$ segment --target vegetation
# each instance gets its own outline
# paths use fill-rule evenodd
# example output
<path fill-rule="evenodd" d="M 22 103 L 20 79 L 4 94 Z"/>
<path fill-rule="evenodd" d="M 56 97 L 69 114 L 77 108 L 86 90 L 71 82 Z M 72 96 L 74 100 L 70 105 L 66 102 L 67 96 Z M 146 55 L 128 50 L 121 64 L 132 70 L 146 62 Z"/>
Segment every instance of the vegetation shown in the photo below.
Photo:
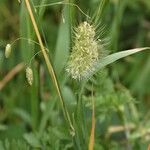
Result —
<path fill-rule="evenodd" d="M 96 150 L 147 150 L 150 143 L 150 113 L 149 109 L 150 105 L 150 66 L 150 1 L 148 0 L 85 0 L 80 1 L 70 0 L 59 1 L 55 0 L 1 0 L 0 3 L 0 103 L 0 150 L 39 150 Z"/>

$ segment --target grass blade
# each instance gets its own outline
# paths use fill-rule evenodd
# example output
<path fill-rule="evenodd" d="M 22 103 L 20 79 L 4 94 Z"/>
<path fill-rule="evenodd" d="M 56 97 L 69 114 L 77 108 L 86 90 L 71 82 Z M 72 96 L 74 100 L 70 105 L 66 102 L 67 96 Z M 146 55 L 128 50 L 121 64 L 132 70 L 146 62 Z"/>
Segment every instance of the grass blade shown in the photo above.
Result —
<path fill-rule="evenodd" d="M 92 76 L 101 69 L 110 64 L 120 59 L 125 57 L 136 53 L 144 50 L 150 50 L 150 47 L 144 47 L 142 48 L 137 48 L 123 51 L 111 54 L 105 57 L 100 59 L 96 67 L 95 71 L 88 75 L 87 78 L 87 79 L 91 77 Z"/>
<path fill-rule="evenodd" d="M 145 47 L 143 48 L 137 48 L 123 51 L 112 54 L 105 57 L 100 60 L 98 65 L 97 68 L 98 70 L 116 61 L 127 56 L 131 55 L 144 50 L 150 50 L 150 47 Z"/>
<path fill-rule="evenodd" d="M 69 16 L 69 8 L 68 6 L 64 6 L 63 12 L 62 13 L 62 17 L 61 22 L 59 28 L 58 37 L 56 46 L 55 55 L 55 59 L 54 64 L 57 75 L 59 75 L 62 70 L 63 69 L 65 65 L 69 54 L 70 38 L 70 33 Z M 65 41 L 63 40 L 64 38 L 65 40 Z"/>

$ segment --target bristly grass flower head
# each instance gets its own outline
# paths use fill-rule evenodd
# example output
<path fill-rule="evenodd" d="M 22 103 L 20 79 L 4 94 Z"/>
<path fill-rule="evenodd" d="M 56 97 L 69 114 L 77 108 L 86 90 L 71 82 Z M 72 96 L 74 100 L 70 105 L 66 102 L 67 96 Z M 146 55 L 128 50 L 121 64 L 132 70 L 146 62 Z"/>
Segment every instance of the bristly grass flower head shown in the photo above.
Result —
<path fill-rule="evenodd" d="M 97 64 L 99 57 L 99 42 L 100 41 L 96 40 L 96 35 L 94 26 L 90 25 L 87 21 L 83 22 L 75 29 L 75 34 L 74 45 L 72 49 L 72 51 L 69 57 L 66 70 L 70 76 L 74 79 L 80 80 L 85 79 L 94 71 L 95 71 L 95 65 Z"/>

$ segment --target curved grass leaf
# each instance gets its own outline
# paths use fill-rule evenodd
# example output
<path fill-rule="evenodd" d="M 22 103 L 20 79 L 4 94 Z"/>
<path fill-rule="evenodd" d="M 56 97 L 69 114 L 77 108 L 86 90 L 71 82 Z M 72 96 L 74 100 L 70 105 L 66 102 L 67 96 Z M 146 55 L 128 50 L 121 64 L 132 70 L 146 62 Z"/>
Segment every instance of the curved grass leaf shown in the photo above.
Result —
<path fill-rule="evenodd" d="M 120 59 L 125 57 L 136 53 L 144 50 L 150 50 L 150 47 L 145 47 L 141 48 L 137 48 L 123 51 L 111 54 L 99 60 L 98 65 L 96 67 L 96 71 L 92 73 L 93 74 L 89 76 L 91 76 L 101 69 L 110 64 Z"/>
<path fill-rule="evenodd" d="M 150 47 L 145 47 L 143 48 L 137 48 L 129 50 L 127 50 L 119 52 L 109 55 L 106 57 L 102 58 L 99 62 L 98 68 L 100 69 L 106 66 L 107 65 L 108 65 L 120 59 L 133 54 L 144 50 L 148 50 L 149 49 L 150 51 Z"/>

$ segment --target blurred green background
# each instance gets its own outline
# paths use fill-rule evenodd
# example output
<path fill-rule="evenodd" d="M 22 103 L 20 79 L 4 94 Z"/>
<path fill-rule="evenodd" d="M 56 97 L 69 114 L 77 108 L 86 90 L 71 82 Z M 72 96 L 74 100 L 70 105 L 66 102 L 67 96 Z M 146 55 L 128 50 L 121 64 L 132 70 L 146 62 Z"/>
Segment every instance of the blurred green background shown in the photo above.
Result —
<path fill-rule="evenodd" d="M 25 40 L 19 40 L 13 45 L 11 55 L 9 59 L 5 59 L 4 52 L 6 44 L 11 43 L 19 37 L 24 37 L 30 39 L 37 40 L 23 0 L 19 5 L 18 0 L 0 0 L 0 87 L 3 86 L 0 90 L 0 149 L 42 149 L 54 150 L 81 149 L 85 149 L 83 137 L 79 135 L 78 139 L 81 146 L 76 148 L 70 138 L 61 110 L 56 91 L 49 76 L 41 54 L 37 55 L 32 62 L 32 66 L 34 74 L 34 81 L 31 87 L 27 83 L 25 75 L 25 69 L 23 64 L 28 65 L 33 55 L 40 50 L 39 46 Z M 96 150 L 106 149 L 111 150 L 113 149 L 118 150 L 124 149 L 131 150 L 146 150 L 150 141 L 150 63 L 150 54 L 148 50 L 125 58 L 111 65 L 93 77 L 87 85 L 83 95 L 84 111 L 86 112 L 87 130 L 85 135 L 89 135 L 91 126 L 91 106 L 90 102 L 92 85 L 94 85 L 94 95 L 96 115 L 96 124 L 95 147 Z M 35 15 L 45 44 L 49 49 L 49 55 L 55 69 L 69 113 L 73 116 L 76 106 L 76 100 L 77 84 L 65 74 L 65 65 L 71 48 L 72 42 L 71 36 L 73 31 L 72 29 L 87 18 L 74 6 L 66 5 L 53 5 L 53 6 L 37 8 Z M 150 46 L 150 0 L 110 0 L 104 8 L 102 19 L 102 24 L 106 25 L 104 30 L 108 31 L 105 36 L 109 38 L 107 49 L 110 53 L 130 49 L 137 47 L 145 47 Z M 92 16 L 101 0 L 70 0 L 69 2 L 77 4 L 84 12 Z M 19 64 L 19 71 L 13 76 L 11 72 L 11 79 L 4 85 L 4 78 L 8 78 L 8 74 Z M 38 5 L 55 2 L 57 0 L 32 0 L 34 5 Z"/>

